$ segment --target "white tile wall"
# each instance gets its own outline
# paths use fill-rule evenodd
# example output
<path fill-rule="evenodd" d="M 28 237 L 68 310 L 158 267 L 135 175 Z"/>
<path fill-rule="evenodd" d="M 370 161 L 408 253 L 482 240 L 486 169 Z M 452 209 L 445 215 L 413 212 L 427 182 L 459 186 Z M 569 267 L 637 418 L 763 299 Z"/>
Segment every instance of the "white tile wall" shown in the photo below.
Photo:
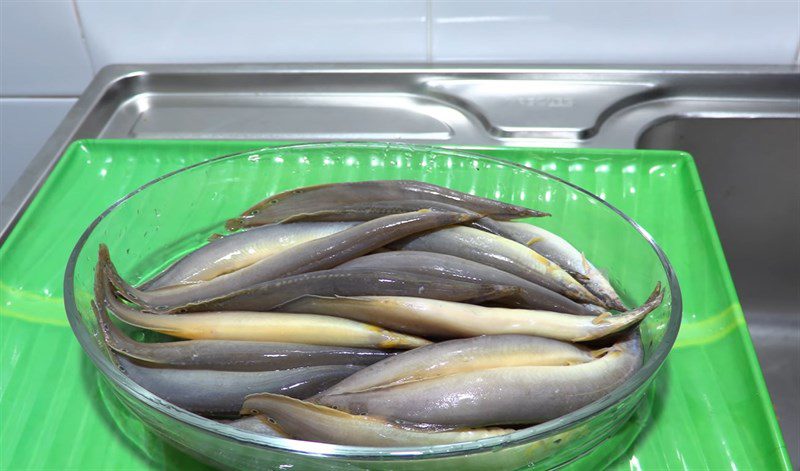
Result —
<path fill-rule="evenodd" d="M 5 195 L 31 160 L 77 100 L 73 98 L 43 99 L 26 99 L 0 98 L 0 199 Z"/>
<path fill-rule="evenodd" d="M 0 0 L 0 98 L 2 116 L 0 144 L 0 194 L 4 194 L 75 100 L 44 98 L 78 96 L 100 68 L 110 63 L 157 62 L 503 62 L 552 63 L 800 64 L 800 0 L 770 1 L 645 0 L 631 1 L 523 1 L 485 2 L 464 0 L 260 1 L 228 1 L 64 0 L 30 1 Z"/>
<path fill-rule="evenodd" d="M 0 5 L 0 95 L 6 96 L 55 95 L 76 95 L 81 93 L 94 74 L 82 38 L 73 4 L 69 1 L 27 2 L 1 0 Z"/>
<path fill-rule="evenodd" d="M 111 63 L 142 62 L 420 62 L 426 61 L 426 4 L 425 0 L 396 2 L 376 1 L 299 1 L 240 2 L 234 1 L 148 2 L 80 1 L 78 5 L 92 58 L 98 67 Z"/>
<path fill-rule="evenodd" d="M 781 1 L 567 1 L 555 2 L 513 1 L 493 2 L 432 0 L 432 59 L 436 62 L 508 62 L 519 61 L 532 63 L 723 64 L 792 64 L 796 59 L 797 42 L 800 37 L 800 4 L 797 0 Z"/>

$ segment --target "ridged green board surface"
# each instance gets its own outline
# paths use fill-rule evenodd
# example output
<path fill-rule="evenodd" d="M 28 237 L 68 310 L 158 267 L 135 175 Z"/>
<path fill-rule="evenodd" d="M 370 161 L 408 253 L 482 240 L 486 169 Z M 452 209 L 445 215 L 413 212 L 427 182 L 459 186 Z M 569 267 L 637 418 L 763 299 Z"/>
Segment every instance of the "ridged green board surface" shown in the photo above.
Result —
<path fill-rule="evenodd" d="M 633 417 L 645 428 L 636 440 L 612 462 L 606 461 L 608 454 L 599 449 L 571 465 L 577 469 L 595 469 L 602 464 L 614 469 L 789 469 L 789 461 L 694 163 L 689 155 L 681 152 L 503 148 L 463 148 L 537 168 L 570 181 L 608 200 L 647 229 L 664 249 L 678 275 L 684 298 L 684 320 L 676 345 L 656 381 L 651 412 Z M 70 251 L 89 223 L 114 201 L 148 181 L 166 173 L 212 157 L 261 147 L 272 143 L 192 141 L 95 141 L 78 141 L 70 147 L 0 250 L 0 470 L 56 469 L 183 469 L 202 466 L 158 440 L 145 442 L 144 451 L 134 447 L 112 421 L 101 401 L 97 374 L 75 340 L 66 319 L 62 299 L 63 275 Z"/>

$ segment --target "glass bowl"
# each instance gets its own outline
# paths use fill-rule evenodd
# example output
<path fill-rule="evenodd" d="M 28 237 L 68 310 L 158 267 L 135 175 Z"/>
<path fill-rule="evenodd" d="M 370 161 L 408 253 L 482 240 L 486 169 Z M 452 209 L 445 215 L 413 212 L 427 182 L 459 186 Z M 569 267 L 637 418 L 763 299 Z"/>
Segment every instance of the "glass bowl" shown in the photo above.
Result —
<path fill-rule="evenodd" d="M 546 468 L 561 465 L 582 456 L 613 435 L 634 413 L 668 354 L 677 335 L 682 314 L 678 282 L 665 255 L 647 232 L 617 209 L 587 191 L 548 174 L 494 158 L 454 150 L 383 143 L 327 143 L 268 148 L 217 158 L 173 172 L 142 186 L 108 208 L 84 232 L 70 256 L 66 272 L 64 296 L 68 318 L 77 339 L 100 373 L 103 400 L 123 433 L 146 451 L 154 446 L 151 439 L 155 435 L 213 466 L 236 469 L 354 469 L 514 469 L 529 465 Z M 552 217 L 536 219 L 536 223 L 565 237 L 583 250 L 596 265 L 606 271 L 628 305 L 640 305 L 659 281 L 665 288 L 664 302 L 640 325 L 646 355 L 643 367 L 618 388 L 596 402 L 557 419 L 506 435 L 467 443 L 407 448 L 381 448 L 342 446 L 269 437 L 235 429 L 188 412 L 158 398 L 129 379 L 109 359 L 91 309 L 93 274 L 99 243 L 106 243 L 122 276 L 134 284 L 147 279 L 184 254 L 205 243 L 210 234 L 224 231 L 224 220 L 237 215 L 266 196 L 292 188 L 315 184 L 380 179 L 415 179 L 552 213 Z"/>

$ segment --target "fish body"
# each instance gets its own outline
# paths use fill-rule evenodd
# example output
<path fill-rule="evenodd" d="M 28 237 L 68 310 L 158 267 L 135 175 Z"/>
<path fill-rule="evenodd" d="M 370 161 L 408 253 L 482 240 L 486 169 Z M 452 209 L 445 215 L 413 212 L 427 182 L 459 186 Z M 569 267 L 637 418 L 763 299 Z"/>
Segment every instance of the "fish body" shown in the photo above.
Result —
<path fill-rule="evenodd" d="M 429 338 L 462 338 L 483 335 L 515 334 L 532 335 L 573 342 L 584 342 L 600 339 L 636 326 L 661 303 L 664 295 L 659 285 L 641 307 L 614 316 L 607 312 L 596 316 L 579 316 L 554 312 L 481 306 L 463 303 L 408 297 L 382 296 L 340 297 L 336 298 L 306 297 L 281 307 L 288 312 L 300 312 L 342 317 L 363 322 L 370 322 L 388 329 Z"/>
<path fill-rule="evenodd" d="M 515 287 L 519 289 L 514 296 L 496 297 L 495 302 L 516 307 L 584 315 L 596 314 L 592 308 L 575 302 L 561 294 L 505 271 L 481 263 L 442 253 L 403 250 L 368 255 L 357 258 L 341 265 L 336 269 L 360 269 L 383 270 L 389 269 L 435 277 L 441 280 L 457 280 L 475 283 L 492 283 L 500 285 Z M 443 300 L 462 301 L 458 299 L 438 298 Z"/>
<path fill-rule="evenodd" d="M 366 203 L 384 201 L 421 200 L 451 204 L 499 220 L 530 217 L 548 216 L 547 213 L 472 195 L 428 183 L 411 180 L 379 180 L 371 181 L 325 184 L 294 189 L 269 197 L 250 208 L 239 217 L 227 221 L 228 230 L 235 230 L 242 227 L 250 227 L 282 221 L 300 214 L 312 214 L 322 211 Z"/>
<path fill-rule="evenodd" d="M 386 330 L 373 325 L 337 317 L 305 314 L 289 314 L 270 312 L 238 312 L 234 311 L 181 314 L 156 314 L 141 311 L 122 302 L 110 291 L 110 285 L 106 283 L 104 289 L 104 301 L 108 310 L 127 324 L 186 339 L 257 341 L 262 342 L 297 343 L 345 347 L 372 348 L 413 348 L 429 344 L 428 340 Z"/>
<path fill-rule="evenodd" d="M 360 392 L 323 396 L 315 400 L 321 404 L 354 414 L 366 414 L 396 421 L 421 422 L 452 426 L 481 427 L 491 425 L 542 423 L 575 411 L 605 396 L 624 382 L 642 365 L 643 353 L 639 335 L 631 335 L 625 340 L 614 345 L 600 359 L 569 366 L 512 366 L 465 372 Z"/>
<path fill-rule="evenodd" d="M 600 301 L 563 269 L 528 247 L 495 234 L 468 227 L 450 227 L 403 239 L 389 245 L 392 249 L 430 252 L 450 255 L 476 262 L 505 271 L 564 295 L 576 301 L 601 304 Z"/>
<path fill-rule="evenodd" d="M 371 295 L 414 296 L 457 301 L 494 299 L 512 295 L 517 292 L 517 288 L 496 284 L 482 283 L 453 279 L 443 279 L 432 276 L 387 269 L 355 268 L 351 269 L 338 267 L 334 269 L 301 274 L 279 279 L 256 285 L 227 298 L 199 306 L 200 309 L 261 311 L 278 309 L 285 304 L 305 296 L 348 296 Z"/>
<path fill-rule="evenodd" d="M 263 415 L 269 417 L 281 431 L 294 438 L 301 440 L 357 446 L 391 447 L 420 446 L 466 442 L 512 433 L 514 429 L 476 429 L 437 431 L 430 431 L 401 426 L 373 417 L 352 415 L 330 408 L 274 394 L 257 394 L 247 398 L 243 406 L 242 413 Z"/>
<path fill-rule="evenodd" d="M 437 211 L 459 213 L 472 213 L 470 211 L 452 204 L 431 200 L 405 199 L 407 200 L 375 201 L 367 201 L 344 205 L 340 205 L 335 202 L 327 201 L 317 201 L 320 205 L 315 212 L 299 212 L 294 215 L 288 216 L 279 223 L 283 224 L 298 221 L 328 221 L 332 222 L 353 221 L 365 221 L 392 214 L 397 214 L 426 209 Z M 468 224 L 472 226 L 492 233 L 497 233 L 501 230 L 497 221 L 487 217 L 483 217 Z"/>
<path fill-rule="evenodd" d="M 374 349 L 286 343 L 226 340 L 191 340 L 147 343 L 135 341 L 128 336 L 109 319 L 105 307 L 105 302 L 100 302 L 99 307 L 93 306 L 106 345 L 119 354 L 149 365 L 176 368 L 239 371 L 262 371 L 297 368 L 307 366 L 341 365 L 345 364 L 360 365 L 368 365 L 389 357 L 394 354 L 382 350 Z"/>
<path fill-rule="evenodd" d="M 478 219 L 478 215 L 421 210 L 417 212 L 391 215 L 365 222 L 331 235 L 293 246 L 241 269 L 204 282 L 168 287 L 152 291 L 142 291 L 132 287 L 121 278 L 111 262 L 108 247 L 101 245 L 99 253 L 100 262 L 114 286 L 129 300 L 154 311 L 168 311 L 185 308 L 229 296 L 260 283 L 287 276 L 330 268 L 381 247 L 391 242 L 415 233 Z"/>
<path fill-rule="evenodd" d="M 154 278 L 138 288 L 145 290 L 153 290 L 170 286 L 210 280 L 217 277 L 243 268 L 285 249 L 305 242 L 336 233 L 354 226 L 356 222 L 301 222 L 290 224 L 276 224 L 263 226 L 217 238 L 184 256 Z"/>
<path fill-rule="evenodd" d="M 628 310 L 609 281 L 581 252 L 560 236 L 532 224 L 513 222 L 496 222 L 495 228 L 500 235 L 530 247 L 548 259 L 557 264 L 583 283 L 586 288 L 612 309 L 623 311 Z"/>
<path fill-rule="evenodd" d="M 320 394 L 320 396 L 356 392 L 465 372 L 502 367 L 544 365 L 552 366 L 577 364 L 592 361 L 596 355 L 585 347 L 557 340 L 525 335 L 490 335 L 446 341 L 411 350 L 379 362 L 365 368 Z"/>
<path fill-rule="evenodd" d="M 253 372 L 206 370 L 190 370 L 141 366 L 124 357 L 118 357 L 118 363 L 125 374 L 138 384 L 159 397 L 186 410 L 206 416 L 221 417 L 234 417 L 238 415 L 246 396 L 264 392 L 271 392 L 294 397 L 305 398 L 312 396 L 359 370 L 359 366 L 341 365 L 306 367 L 284 370 Z"/>

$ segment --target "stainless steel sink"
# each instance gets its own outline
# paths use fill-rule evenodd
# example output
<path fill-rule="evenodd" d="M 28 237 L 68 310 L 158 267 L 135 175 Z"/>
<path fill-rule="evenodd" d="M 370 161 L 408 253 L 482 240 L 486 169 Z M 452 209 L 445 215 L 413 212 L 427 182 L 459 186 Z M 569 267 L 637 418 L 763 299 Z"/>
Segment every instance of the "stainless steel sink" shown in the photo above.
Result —
<path fill-rule="evenodd" d="M 675 118 L 652 126 L 643 133 L 637 147 L 649 149 L 681 149 L 694 156 L 746 317 L 750 331 L 784 436 L 794 463 L 800 464 L 800 365 L 800 279 L 798 272 L 800 259 L 800 119 L 689 118 Z"/>
<path fill-rule="evenodd" d="M 798 286 L 800 223 L 800 71 L 793 67 L 603 69 L 584 67 L 367 66 L 225 65 L 128 65 L 108 67 L 102 70 L 0 205 L 0 244 L 70 142 L 82 138 L 245 139 L 262 140 L 401 140 L 420 143 L 562 147 L 685 149 L 695 157 L 793 462 L 800 463 L 800 414 L 798 402 L 800 347 L 800 304 Z"/>

